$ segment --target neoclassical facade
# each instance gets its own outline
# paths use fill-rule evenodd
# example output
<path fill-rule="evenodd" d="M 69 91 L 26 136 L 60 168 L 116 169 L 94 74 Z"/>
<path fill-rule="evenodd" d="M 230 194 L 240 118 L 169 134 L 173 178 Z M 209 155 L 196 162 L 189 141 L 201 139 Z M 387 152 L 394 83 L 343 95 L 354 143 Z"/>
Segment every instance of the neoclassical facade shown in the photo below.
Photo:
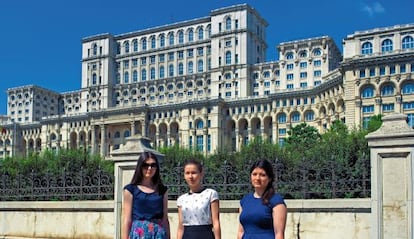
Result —
<path fill-rule="evenodd" d="M 82 39 L 82 70 L 81 89 L 72 92 L 58 93 L 33 85 L 8 89 L 8 114 L 0 123 L 3 129 L 0 138 L 0 157 L 25 154 L 46 149 L 58 150 L 62 148 L 84 148 L 92 152 L 107 156 L 125 142 L 125 138 L 138 134 L 151 138 L 154 147 L 162 147 L 176 144 L 209 154 L 218 149 L 236 150 L 256 137 L 283 144 L 289 129 L 297 124 L 305 122 L 323 132 L 335 120 L 341 120 L 351 127 L 357 127 L 367 122 L 372 115 L 397 112 L 407 114 L 410 126 L 414 126 L 414 24 L 402 25 L 355 32 L 343 40 L 343 54 L 338 48 L 332 38 L 325 36 L 280 43 L 277 47 L 280 60 L 273 62 L 265 62 L 267 46 L 265 39 L 267 23 L 256 10 L 246 4 L 212 10 L 209 16 L 118 35 L 100 34 Z"/>

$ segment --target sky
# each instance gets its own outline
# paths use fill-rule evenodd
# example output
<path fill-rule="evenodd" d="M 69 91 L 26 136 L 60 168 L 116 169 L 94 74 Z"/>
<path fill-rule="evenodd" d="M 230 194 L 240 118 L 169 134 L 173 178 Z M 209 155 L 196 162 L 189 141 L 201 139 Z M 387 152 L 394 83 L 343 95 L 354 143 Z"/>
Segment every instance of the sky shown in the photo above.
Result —
<path fill-rule="evenodd" d="M 35 85 L 61 93 L 80 89 L 81 81 L 81 40 L 86 37 L 102 33 L 119 34 L 209 16 L 211 10 L 238 4 L 246 3 L 256 9 L 269 25 L 266 30 L 268 48 L 266 61 L 279 60 L 276 46 L 282 42 L 321 36 L 331 36 L 342 51 L 342 40 L 356 31 L 367 30 L 375 28 L 414 23 L 414 0 L 364 0 L 322 0 L 318 1 L 300 0 L 190 0 L 164 0 L 158 1 L 128 0 L 3 0 L 0 3 L 0 115 L 7 114 L 7 89 L 27 85 Z"/>

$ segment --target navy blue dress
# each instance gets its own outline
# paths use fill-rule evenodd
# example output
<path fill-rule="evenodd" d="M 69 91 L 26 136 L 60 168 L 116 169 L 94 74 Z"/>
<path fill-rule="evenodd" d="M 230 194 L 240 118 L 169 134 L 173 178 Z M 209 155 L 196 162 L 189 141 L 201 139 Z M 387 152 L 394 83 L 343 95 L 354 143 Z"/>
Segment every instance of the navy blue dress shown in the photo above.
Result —
<path fill-rule="evenodd" d="M 255 198 L 252 192 L 244 196 L 240 202 L 242 210 L 239 220 L 244 229 L 244 233 L 242 239 L 274 239 L 275 237 L 273 225 L 272 209 L 279 204 L 285 204 L 284 200 L 281 195 L 277 193 L 273 195 L 269 201 L 269 205 L 264 205 L 261 198 Z"/>
<path fill-rule="evenodd" d="M 150 193 L 146 193 L 140 190 L 137 185 L 129 184 L 124 187 L 124 189 L 129 191 L 133 195 L 132 210 L 132 223 L 129 236 L 130 239 L 163 239 L 167 238 L 166 230 L 162 224 L 163 210 L 163 197 L 166 190 L 160 193 L 156 192 Z"/>

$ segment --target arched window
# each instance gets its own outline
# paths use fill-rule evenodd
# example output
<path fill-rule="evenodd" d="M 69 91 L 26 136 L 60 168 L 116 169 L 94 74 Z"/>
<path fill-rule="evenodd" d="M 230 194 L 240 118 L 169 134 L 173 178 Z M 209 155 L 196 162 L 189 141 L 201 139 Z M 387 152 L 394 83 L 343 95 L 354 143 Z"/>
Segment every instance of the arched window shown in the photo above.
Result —
<path fill-rule="evenodd" d="M 199 28 L 198 29 L 198 40 L 203 40 L 204 36 L 204 31 L 202 27 L 201 27 Z"/>
<path fill-rule="evenodd" d="M 373 53 L 372 43 L 370 42 L 366 42 L 362 44 L 361 50 L 361 54 L 364 55 L 369 55 Z"/>
<path fill-rule="evenodd" d="M 226 65 L 230 65 L 231 63 L 231 52 L 229 51 L 226 52 L 225 63 Z"/>
<path fill-rule="evenodd" d="M 169 41 L 169 45 L 172 46 L 174 45 L 174 34 L 173 33 L 169 33 L 168 35 Z"/>
<path fill-rule="evenodd" d="M 390 39 L 386 39 L 382 42 L 381 47 L 383 48 L 381 48 L 383 53 L 388 52 L 394 51 L 393 50 L 393 44 L 391 40 Z"/>
<path fill-rule="evenodd" d="M 414 94 L 414 83 L 407 83 L 403 85 L 402 90 L 402 94 L 406 95 L 409 94 Z"/>
<path fill-rule="evenodd" d="M 319 48 L 315 48 L 313 51 L 313 55 L 316 56 L 320 56 L 321 54 L 321 49 Z"/>
<path fill-rule="evenodd" d="M 178 66 L 178 75 L 183 75 L 184 74 L 183 63 L 180 62 Z"/>
<path fill-rule="evenodd" d="M 92 78 L 92 85 L 96 85 L 97 83 L 97 77 L 96 73 L 93 73 Z"/>
<path fill-rule="evenodd" d="M 200 119 L 197 123 L 196 128 L 199 129 L 203 129 L 204 125 L 203 121 L 201 120 Z"/>
<path fill-rule="evenodd" d="M 407 36 L 403 38 L 402 41 L 402 49 L 413 49 L 414 47 L 414 38 L 410 36 Z"/>
<path fill-rule="evenodd" d="M 193 72 L 193 63 L 191 60 L 188 64 L 188 69 L 187 70 L 188 74 L 192 74 Z"/>
<path fill-rule="evenodd" d="M 292 52 L 290 52 L 286 53 L 286 56 L 285 56 L 287 60 L 295 59 L 294 58 L 294 56 Z"/>
<path fill-rule="evenodd" d="M 179 31 L 178 36 L 178 42 L 179 44 L 183 44 L 184 42 L 184 35 L 183 31 Z"/>
<path fill-rule="evenodd" d="M 141 40 L 143 41 L 141 43 L 142 47 L 142 50 L 146 50 L 147 48 L 147 42 L 145 38 Z"/>
<path fill-rule="evenodd" d="M 174 66 L 175 65 L 171 64 L 169 66 L 169 77 L 173 77 L 174 75 Z"/>
<path fill-rule="evenodd" d="M 197 64 L 199 65 L 197 65 L 198 73 L 204 72 L 203 71 L 204 69 L 203 64 L 203 60 L 199 59 Z"/>
<path fill-rule="evenodd" d="M 232 18 L 228 17 L 226 19 L 226 30 L 231 30 L 231 19 Z"/>
<path fill-rule="evenodd" d="M 114 138 L 120 138 L 120 133 L 118 130 L 116 133 L 115 131 Z"/>
<path fill-rule="evenodd" d="M 165 71 L 164 66 L 160 66 L 159 73 L 159 78 L 161 79 L 165 77 Z"/>
<path fill-rule="evenodd" d="M 130 137 L 130 132 L 131 131 L 127 130 L 125 131 L 124 132 L 124 138 L 129 137 Z"/>
<path fill-rule="evenodd" d="M 299 56 L 300 58 L 304 58 L 307 57 L 307 51 L 305 50 L 301 51 L 300 50 Z"/>
<path fill-rule="evenodd" d="M 193 42 L 194 38 L 193 30 L 191 28 L 188 32 L 188 42 Z"/>
<path fill-rule="evenodd" d="M 141 81 L 146 81 L 147 77 L 147 74 L 146 69 L 142 69 L 141 72 Z"/>
<path fill-rule="evenodd" d="M 293 122 L 297 122 L 300 121 L 300 116 L 299 112 L 294 112 L 291 117 L 291 121 Z"/>
<path fill-rule="evenodd" d="M 159 86 L 158 88 L 158 92 L 164 92 L 164 86 Z"/>
<path fill-rule="evenodd" d="M 309 111 L 305 113 L 305 120 L 308 121 L 313 121 L 314 119 L 314 112 L 313 111 Z"/>
<path fill-rule="evenodd" d="M 151 49 L 157 48 L 156 47 L 156 40 L 154 36 L 152 36 L 150 42 L 151 40 Z"/>
<path fill-rule="evenodd" d="M 394 86 L 389 84 L 384 86 L 383 86 L 381 90 L 381 95 L 384 96 L 390 96 L 394 95 Z"/>
<path fill-rule="evenodd" d="M 153 66 L 150 70 L 150 79 L 153 80 L 155 79 L 155 69 Z"/>
<path fill-rule="evenodd" d="M 127 83 L 125 84 L 129 83 L 129 72 L 125 71 L 127 72 L 124 72 L 124 83 Z"/>
<path fill-rule="evenodd" d="M 129 53 L 130 50 L 129 45 L 129 41 L 125 41 L 124 43 L 124 47 L 125 53 Z"/>
<path fill-rule="evenodd" d="M 286 114 L 285 113 L 281 113 L 280 115 L 279 113 L 278 119 L 278 123 L 286 123 Z"/>
<path fill-rule="evenodd" d="M 164 34 L 161 34 L 159 38 L 160 43 L 160 47 L 165 47 L 165 38 Z"/>
<path fill-rule="evenodd" d="M 361 94 L 361 98 L 372 98 L 374 95 L 374 90 L 372 86 L 368 86 L 363 89 Z"/>
<path fill-rule="evenodd" d="M 138 73 L 135 69 L 133 72 L 133 82 L 137 82 L 138 80 Z"/>
<path fill-rule="evenodd" d="M 93 44 L 93 54 L 94 56 L 97 55 L 97 44 Z"/>
<path fill-rule="evenodd" d="M 135 38 L 133 41 L 133 51 L 136 52 L 138 51 L 138 42 Z"/>

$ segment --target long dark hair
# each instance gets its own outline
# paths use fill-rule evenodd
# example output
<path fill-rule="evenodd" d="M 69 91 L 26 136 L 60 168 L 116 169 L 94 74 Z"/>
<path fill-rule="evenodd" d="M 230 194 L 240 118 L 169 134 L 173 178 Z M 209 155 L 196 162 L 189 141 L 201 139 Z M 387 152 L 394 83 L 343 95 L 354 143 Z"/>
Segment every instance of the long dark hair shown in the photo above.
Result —
<path fill-rule="evenodd" d="M 274 181 L 275 177 L 272 164 L 267 160 L 266 159 L 262 159 L 257 161 L 251 166 L 250 170 L 250 174 L 252 173 L 254 169 L 259 168 L 263 169 L 266 173 L 266 174 L 269 178 L 270 179 L 268 184 L 262 196 L 262 201 L 264 205 L 268 204 L 271 197 L 275 194 L 275 190 L 273 186 Z"/>
<path fill-rule="evenodd" d="M 167 189 L 167 187 L 163 185 L 160 174 L 160 167 L 159 162 L 157 158 L 154 153 L 148 152 L 142 152 L 138 158 L 138 159 L 134 174 L 131 181 L 131 184 L 137 185 L 141 183 L 143 179 L 143 172 L 142 174 L 143 163 L 150 158 L 155 160 L 157 167 L 156 166 L 156 171 L 154 175 L 151 180 L 153 184 L 157 190 L 159 194 L 164 194 Z"/>

